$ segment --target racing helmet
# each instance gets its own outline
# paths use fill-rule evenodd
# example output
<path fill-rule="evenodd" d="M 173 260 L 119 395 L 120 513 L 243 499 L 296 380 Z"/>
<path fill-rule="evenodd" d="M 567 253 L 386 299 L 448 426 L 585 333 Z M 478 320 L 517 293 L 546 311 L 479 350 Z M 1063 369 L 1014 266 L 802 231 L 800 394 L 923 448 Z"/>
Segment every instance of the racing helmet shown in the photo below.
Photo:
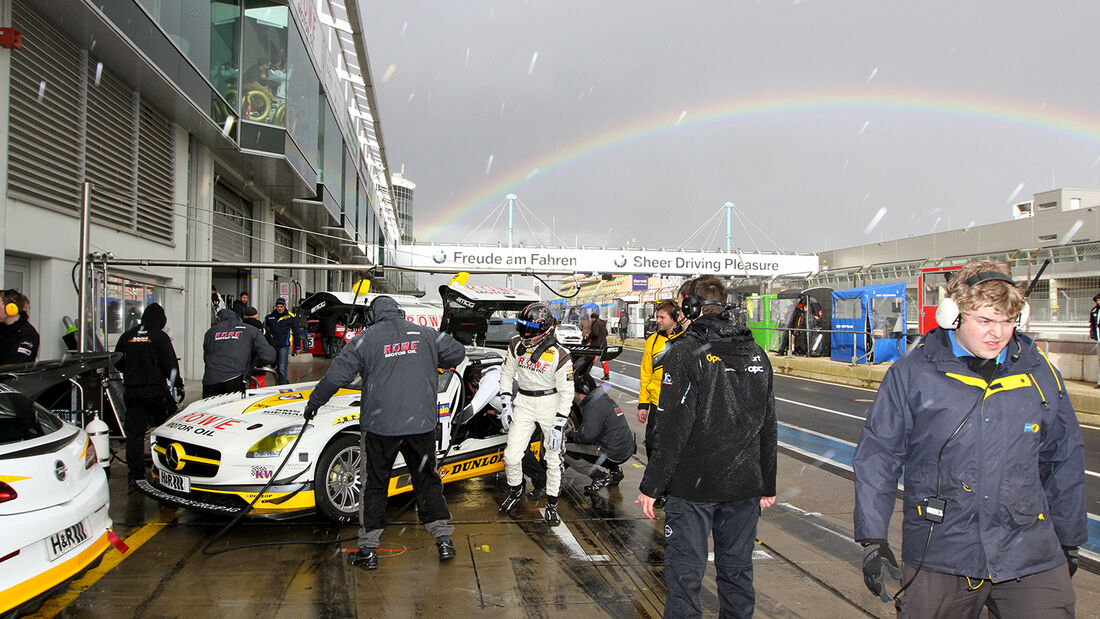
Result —
<path fill-rule="evenodd" d="M 557 322 L 552 311 L 547 304 L 535 302 L 527 306 L 516 319 L 516 329 L 520 336 L 523 343 L 528 346 L 539 343 L 547 337 Z"/>

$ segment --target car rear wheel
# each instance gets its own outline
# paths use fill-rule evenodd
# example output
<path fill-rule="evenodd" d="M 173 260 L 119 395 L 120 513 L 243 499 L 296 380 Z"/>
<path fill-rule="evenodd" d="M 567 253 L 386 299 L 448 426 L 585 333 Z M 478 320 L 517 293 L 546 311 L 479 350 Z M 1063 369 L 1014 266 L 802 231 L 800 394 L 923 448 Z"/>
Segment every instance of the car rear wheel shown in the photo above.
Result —
<path fill-rule="evenodd" d="M 342 434 L 326 447 L 322 454 L 315 473 L 314 487 L 317 507 L 322 514 L 330 519 L 343 524 L 357 522 L 362 487 L 360 446 L 358 435 Z"/>

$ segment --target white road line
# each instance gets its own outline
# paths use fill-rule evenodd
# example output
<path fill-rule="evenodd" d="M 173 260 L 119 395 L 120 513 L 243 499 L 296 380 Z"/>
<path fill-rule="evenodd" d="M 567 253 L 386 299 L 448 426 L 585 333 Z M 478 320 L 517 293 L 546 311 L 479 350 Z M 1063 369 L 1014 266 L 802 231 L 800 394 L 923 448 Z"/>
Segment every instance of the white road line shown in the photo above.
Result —
<path fill-rule="evenodd" d="M 559 539 L 568 552 L 571 558 L 575 560 L 593 562 L 610 562 L 611 558 L 607 555 L 590 555 L 586 553 L 570 530 L 568 528 L 564 520 L 559 525 L 549 528 Z M 545 510 L 540 508 L 540 512 L 545 519 Z"/>
<path fill-rule="evenodd" d="M 612 361 L 635 367 L 640 368 L 640 364 L 631 363 L 621 359 L 615 359 Z"/>
<path fill-rule="evenodd" d="M 765 560 L 774 559 L 771 555 L 766 552 L 762 550 L 754 550 L 752 554 L 752 560 Z M 709 563 L 714 561 L 714 552 L 708 552 L 708 556 L 707 559 Z"/>
<path fill-rule="evenodd" d="M 797 401 L 777 397 L 776 400 L 791 404 L 805 407 L 842 416 L 860 420 L 865 422 L 865 418 L 860 416 L 842 412 Z"/>
<path fill-rule="evenodd" d="M 866 388 L 843 384 L 833 383 L 826 381 L 798 376 L 776 373 L 775 376 L 778 377 L 788 378 L 792 379 L 818 383 L 832 386 L 877 393 L 877 389 Z"/>

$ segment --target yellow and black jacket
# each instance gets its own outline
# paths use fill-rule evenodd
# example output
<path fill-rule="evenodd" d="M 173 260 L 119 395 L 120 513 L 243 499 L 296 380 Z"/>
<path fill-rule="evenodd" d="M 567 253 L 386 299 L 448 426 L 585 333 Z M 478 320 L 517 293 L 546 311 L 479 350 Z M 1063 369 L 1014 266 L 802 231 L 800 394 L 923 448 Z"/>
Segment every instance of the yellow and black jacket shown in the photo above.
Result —
<path fill-rule="evenodd" d="M 656 332 L 648 337 L 645 344 L 640 373 L 639 408 L 645 410 L 655 407 L 659 401 L 659 397 L 663 371 L 663 359 L 668 343 L 683 333 L 677 326 L 671 335 L 667 335 L 660 331 Z"/>

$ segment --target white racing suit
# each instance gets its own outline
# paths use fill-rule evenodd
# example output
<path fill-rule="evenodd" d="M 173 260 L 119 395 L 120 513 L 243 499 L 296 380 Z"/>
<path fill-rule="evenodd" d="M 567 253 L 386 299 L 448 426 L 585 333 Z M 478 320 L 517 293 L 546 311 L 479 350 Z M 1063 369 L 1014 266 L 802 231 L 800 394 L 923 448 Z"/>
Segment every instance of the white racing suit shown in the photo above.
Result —
<path fill-rule="evenodd" d="M 525 346 L 518 335 L 511 340 L 500 375 L 501 393 L 511 392 L 514 378 L 518 383 L 518 389 L 514 394 L 513 419 L 509 428 L 504 457 L 507 482 L 512 488 L 521 485 L 523 480 L 521 461 L 537 424 L 542 429 L 543 452 L 547 467 L 546 492 L 548 496 L 558 497 L 562 472 L 562 449 L 547 451 L 545 440 L 552 433 L 557 415 L 567 417 L 574 397 L 573 368 L 569 352 L 548 334 L 548 339 L 531 348 Z M 535 353 L 540 353 L 537 358 L 532 358 Z"/>

